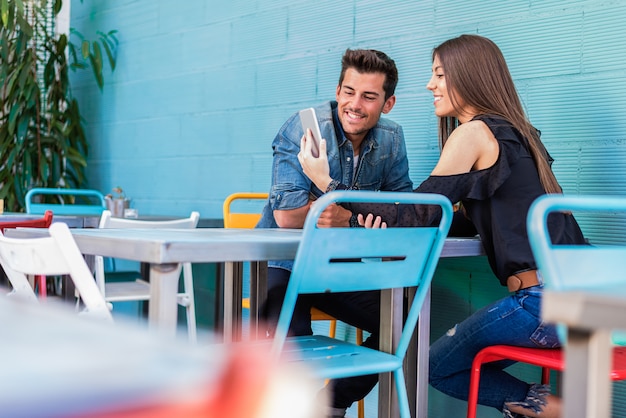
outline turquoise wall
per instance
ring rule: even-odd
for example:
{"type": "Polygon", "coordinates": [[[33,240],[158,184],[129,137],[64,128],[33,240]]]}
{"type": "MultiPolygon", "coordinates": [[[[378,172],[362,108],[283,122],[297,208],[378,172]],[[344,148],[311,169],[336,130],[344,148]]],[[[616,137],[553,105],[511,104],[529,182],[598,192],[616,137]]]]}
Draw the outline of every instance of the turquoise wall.
{"type": "MultiPolygon", "coordinates": [[[[432,170],[438,155],[436,127],[431,94],[424,87],[430,75],[430,50],[444,40],[467,32],[487,36],[501,46],[528,112],[555,160],[554,169],[567,194],[592,193],[626,195],[626,26],[626,1],[522,0],[391,1],[355,0],[336,1],[280,0],[270,1],[72,0],[71,25],[87,35],[99,30],[119,29],[120,44],[117,70],[107,74],[103,93],[99,92],[88,73],[73,74],[74,92],[80,101],[91,146],[88,170],[90,186],[106,192],[118,184],[126,190],[140,214],[186,215],[196,209],[206,218],[220,218],[222,200],[233,191],[268,191],[270,179],[271,141],[284,120],[295,111],[333,97],[340,67],[340,57],[346,48],[376,48],[386,51],[397,63],[400,74],[396,106],[388,116],[404,125],[413,181],[418,184],[432,170]]],[[[433,294],[445,298],[434,307],[433,332],[441,332],[498,292],[482,266],[443,265],[433,294]],[[487,276],[484,292],[464,288],[478,276],[487,276]]],[[[595,241],[617,241],[626,235],[626,221],[614,217],[592,222],[583,216],[579,218],[588,236],[595,241]]],[[[461,416],[462,405],[434,395],[430,416],[461,416]]]]}
{"type": "MultiPolygon", "coordinates": [[[[88,72],[73,75],[74,91],[81,103],[91,146],[88,171],[91,186],[106,191],[118,185],[126,189],[139,213],[184,215],[198,209],[203,217],[221,217],[221,202],[230,192],[242,190],[265,191],[269,189],[272,139],[286,117],[297,110],[333,97],[343,51],[351,47],[380,48],[396,60],[400,73],[396,106],[388,116],[404,125],[414,181],[418,184],[431,170],[437,158],[436,120],[433,114],[431,94],[424,88],[430,74],[430,50],[444,40],[464,33],[476,33],[492,38],[502,48],[532,121],[543,133],[543,138],[556,160],[554,168],[567,193],[626,194],[626,146],[626,35],[626,1],[485,1],[316,1],[277,0],[273,1],[232,0],[226,2],[190,0],[175,2],[167,0],[73,0],[70,24],[85,34],[117,28],[120,41],[118,69],[107,76],[104,91],[100,94],[88,72]]],[[[614,226],[615,235],[623,235],[624,229],[614,226]]]]}

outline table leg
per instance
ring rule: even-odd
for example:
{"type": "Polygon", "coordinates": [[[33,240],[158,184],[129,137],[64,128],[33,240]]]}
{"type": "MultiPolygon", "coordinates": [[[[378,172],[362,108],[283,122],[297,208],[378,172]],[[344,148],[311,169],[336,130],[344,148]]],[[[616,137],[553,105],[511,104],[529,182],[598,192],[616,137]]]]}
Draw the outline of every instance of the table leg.
{"type": "Polygon", "coordinates": [[[566,362],[567,366],[563,375],[563,416],[572,418],[583,417],[609,418],[611,416],[612,384],[610,376],[612,357],[612,352],[610,332],[606,330],[593,331],[570,328],[568,330],[567,344],[565,348],[566,362]]]}
{"type": "MultiPolygon", "coordinates": [[[[403,305],[404,293],[403,289],[381,290],[381,308],[380,335],[379,350],[386,352],[392,352],[396,349],[401,334],[403,322],[403,305]]],[[[382,418],[393,418],[399,416],[399,411],[396,391],[393,377],[391,373],[382,373],[379,377],[379,389],[378,416],[382,418]]]]}
{"type": "Polygon", "coordinates": [[[175,337],[176,333],[178,304],[177,299],[179,278],[181,270],[181,265],[174,263],[169,263],[165,264],[150,264],[150,285],[149,318],[149,326],[151,330],[156,330],[161,334],[170,337],[175,337]]]}
{"type": "Polygon", "coordinates": [[[224,309],[224,315],[223,334],[224,342],[231,342],[241,337],[242,309],[241,303],[242,297],[243,263],[239,262],[226,262],[224,269],[224,287],[223,291],[224,309]]]}
{"type": "Polygon", "coordinates": [[[250,335],[252,339],[264,338],[265,334],[259,330],[259,322],[261,319],[261,308],[264,307],[267,297],[267,277],[268,271],[267,262],[251,262],[250,271],[250,335]]]}
{"type": "MultiPolygon", "coordinates": [[[[431,289],[429,288],[424,300],[419,316],[416,333],[417,335],[417,353],[408,352],[406,357],[411,357],[415,354],[416,362],[416,369],[412,369],[411,375],[407,375],[407,379],[409,390],[413,390],[415,394],[415,417],[428,417],[428,390],[430,330],[431,289]]],[[[413,399],[412,393],[409,393],[409,399],[413,399]]]]}

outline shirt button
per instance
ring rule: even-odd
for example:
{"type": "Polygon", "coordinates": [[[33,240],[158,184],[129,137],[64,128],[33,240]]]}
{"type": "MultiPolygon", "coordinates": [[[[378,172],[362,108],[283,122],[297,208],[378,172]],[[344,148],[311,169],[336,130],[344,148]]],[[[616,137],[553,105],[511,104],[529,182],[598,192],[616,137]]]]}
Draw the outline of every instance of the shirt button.
{"type": "Polygon", "coordinates": [[[350,157],[347,157],[347,158],[348,163],[351,159],[350,157]]]}

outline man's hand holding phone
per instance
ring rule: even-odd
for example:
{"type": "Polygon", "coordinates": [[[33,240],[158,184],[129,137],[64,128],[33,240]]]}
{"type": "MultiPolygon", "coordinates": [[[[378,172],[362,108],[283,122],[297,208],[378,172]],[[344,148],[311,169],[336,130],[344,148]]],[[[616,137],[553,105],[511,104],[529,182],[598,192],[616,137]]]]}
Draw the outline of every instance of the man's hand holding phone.
{"type": "Polygon", "coordinates": [[[300,119],[303,129],[304,135],[311,143],[311,152],[313,156],[317,158],[319,155],[319,145],[322,139],[321,133],[314,108],[308,108],[300,111],[299,114],[300,119]],[[310,132],[310,137],[308,136],[310,132]]]}
{"type": "MultiPolygon", "coordinates": [[[[300,116],[304,132],[301,142],[298,158],[305,174],[320,190],[325,191],[331,181],[327,156],[326,141],[322,139],[314,108],[310,108],[300,111],[300,116]]],[[[318,227],[349,227],[352,213],[339,205],[335,204],[327,207],[320,216],[318,220],[318,227]]]]}
{"type": "Polygon", "coordinates": [[[327,157],[326,142],[321,136],[314,109],[311,108],[300,111],[300,117],[303,125],[304,133],[300,145],[300,151],[298,154],[298,159],[305,174],[320,190],[325,191],[332,180],[329,174],[329,166],[327,157]],[[316,140],[316,135],[319,140],[316,140]]]}
{"type": "Polygon", "coordinates": [[[312,155],[312,139],[310,138],[310,134],[306,134],[301,138],[300,151],[298,154],[298,159],[305,175],[323,192],[327,189],[332,179],[329,174],[329,167],[326,150],[326,141],[322,140],[320,144],[320,152],[317,158],[312,155]]]}

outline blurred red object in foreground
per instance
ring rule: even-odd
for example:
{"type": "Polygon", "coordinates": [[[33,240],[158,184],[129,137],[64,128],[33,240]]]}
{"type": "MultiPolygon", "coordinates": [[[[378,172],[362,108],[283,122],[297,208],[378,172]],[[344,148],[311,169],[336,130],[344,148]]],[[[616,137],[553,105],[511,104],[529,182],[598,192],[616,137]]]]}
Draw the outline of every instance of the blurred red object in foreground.
{"type": "Polygon", "coordinates": [[[242,344],[233,346],[228,362],[221,376],[203,391],[206,395],[162,404],[151,407],[84,416],[80,418],[257,418],[278,418],[282,417],[305,418],[322,418],[323,400],[316,398],[317,386],[311,384],[302,370],[291,368],[282,363],[278,364],[271,361],[270,352],[264,349],[265,345],[242,344]]]}

